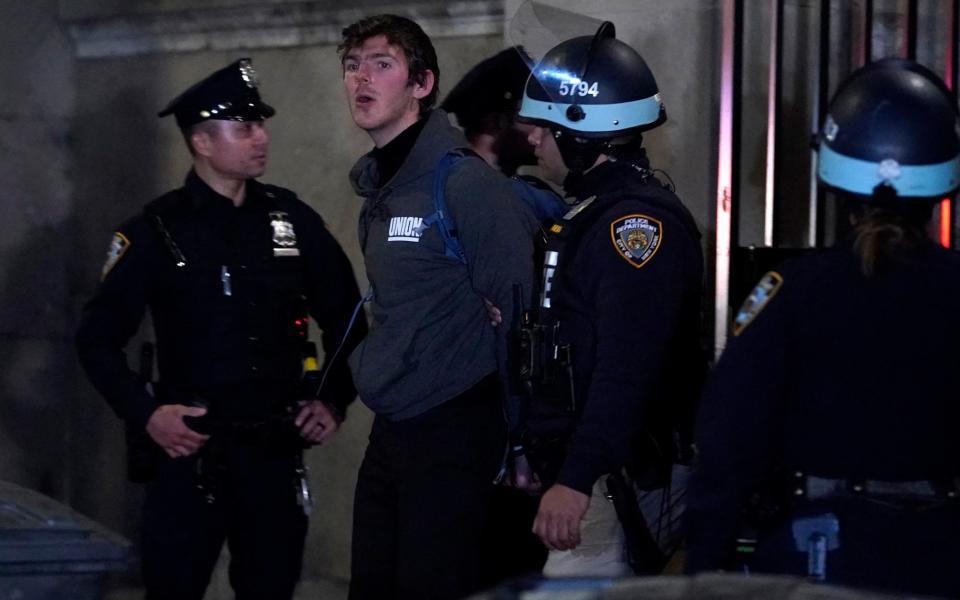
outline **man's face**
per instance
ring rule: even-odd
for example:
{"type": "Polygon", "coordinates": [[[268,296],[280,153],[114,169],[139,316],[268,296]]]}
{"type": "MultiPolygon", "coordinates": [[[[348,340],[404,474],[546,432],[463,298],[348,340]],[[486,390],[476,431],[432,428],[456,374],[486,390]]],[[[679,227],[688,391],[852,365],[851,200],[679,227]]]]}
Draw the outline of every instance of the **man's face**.
{"type": "Polygon", "coordinates": [[[558,185],[562,185],[569,171],[564,163],[553,134],[550,130],[542,127],[534,127],[527,139],[534,147],[534,154],[544,177],[558,185]]]}
{"type": "Polygon", "coordinates": [[[263,121],[245,121],[211,120],[201,124],[192,137],[196,153],[207,161],[212,169],[229,179],[244,180],[261,176],[265,172],[269,145],[269,137],[263,121]]]}
{"type": "Polygon", "coordinates": [[[428,95],[433,87],[433,73],[427,70],[422,84],[408,82],[409,70],[406,56],[401,48],[389,43],[385,35],[378,35],[365,40],[361,46],[353,48],[346,53],[343,60],[344,83],[350,112],[356,124],[370,135],[377,147],[381,147],[419,119],[419,99],[428,95]]]}
{"type": "Polygon", "coordinates": [[[529,141],[530,135],[535,126],[530,124],[513,121],[500,135],[498,146],[500,157],[500,164],[517,166],[537,164],[537,159],[534,154],[534,148],[529,141]]]}

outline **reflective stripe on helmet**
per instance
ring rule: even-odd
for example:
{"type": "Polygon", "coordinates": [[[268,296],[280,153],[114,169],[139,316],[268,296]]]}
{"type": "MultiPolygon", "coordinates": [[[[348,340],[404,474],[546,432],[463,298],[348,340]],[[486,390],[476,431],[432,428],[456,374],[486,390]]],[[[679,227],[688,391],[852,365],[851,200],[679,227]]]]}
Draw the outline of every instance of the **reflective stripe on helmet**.
{"type": "Polygon", "coordinates": [[[535,100],[525,95],[519,113],[519,117],[534,120],[547,121],[575,131],[594,133],[613,132],[627,130],[656,122],[660,117],[661,102],[658,94],[641,100],[612,104],[577,104],[583,111],[584,117],[577,121],[570,120],[567,115],[567,111],[573,104],[558,103],[535,100]]]}
{"type": "Polygon", "coordinates": [[[877,186],[885,182],[893,187],[900,197],[933,197],[949,193],[960,185],[960,155],[941,163],[929,165],[901,165],[894,161],[872,162],[845,156],[833,150],[823,142],[819,147],[818,176],[825,184],[856,194],[871,195],[877,186]]]}

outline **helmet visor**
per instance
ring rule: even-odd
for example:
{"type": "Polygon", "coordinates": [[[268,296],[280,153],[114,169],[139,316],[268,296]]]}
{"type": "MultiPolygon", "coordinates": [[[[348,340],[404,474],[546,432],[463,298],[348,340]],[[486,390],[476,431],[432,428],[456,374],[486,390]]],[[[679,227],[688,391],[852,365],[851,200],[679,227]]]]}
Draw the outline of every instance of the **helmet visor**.
{"type": "Polygon", "coordinates": [[[614,24],[533,1],[521,6],[511,21],[509,31],[513,42],[526,49],[533,64],[519,114],[520,119],[546,127],[569,130],[582,137],[604,139],[656,126],[663,122],[665,114],[656,83],[649,68],[634,48],[617,39],[614,24]]]}
{"type": "MultiPolygon", "coordinates": [[[[579,13],[550,6],[542,2],[528,0],[521,5],[508,23],[507,34],[512,44],[518,48],[531,71],[519,116],[521,120],[547,127],[555,126],[559,119],[558,114],[567,110],[574,104],[581,93],[585,97],[591,94],[591,83],[582,80],[577,68],[559,68],[541,64],[545,56],[553,49],[564,41],[575,38],[593,36],[604,22],[602,20],[579,13]]],[[[598,90],[594,84],[594,94],[598,90]]]]}

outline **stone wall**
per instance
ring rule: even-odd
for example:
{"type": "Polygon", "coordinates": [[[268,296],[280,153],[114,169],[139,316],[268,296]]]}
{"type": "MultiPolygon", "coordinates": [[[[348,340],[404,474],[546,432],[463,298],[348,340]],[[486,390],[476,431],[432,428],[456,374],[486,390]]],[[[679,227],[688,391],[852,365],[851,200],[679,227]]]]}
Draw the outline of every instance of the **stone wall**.
{"type": "Polygon", "coordinates": [[[4,233],[0,240],[0,352],[4,365],[0,378],[0,474],[1,478],[62,498],[70,496],[70,434],[72,350],[69,340],[73,311],[73,283],[69,273],[70,242],[74,234],[75,206],[73,202],[70,121],[74,106],[73,74],[75,63],[70,45],[56,18],[56,3],[52,0],[23,3],[0,4],[0,57],[0,124],[0,214],[4,233]]]}

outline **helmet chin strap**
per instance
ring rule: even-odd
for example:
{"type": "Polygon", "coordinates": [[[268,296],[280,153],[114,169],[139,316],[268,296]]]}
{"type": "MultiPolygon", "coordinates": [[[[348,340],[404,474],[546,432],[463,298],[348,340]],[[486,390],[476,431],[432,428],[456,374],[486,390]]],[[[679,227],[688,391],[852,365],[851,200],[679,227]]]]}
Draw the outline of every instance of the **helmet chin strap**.
{"type": "Polygon", "coordinates": [[[582,138],[577,137],[569,132],[557,129],[553,134],[564,163],[571,173],[581,173],[591,168],[596,162],[600,155],[609,152],[609,140],[601,140],[582,138]]]}

